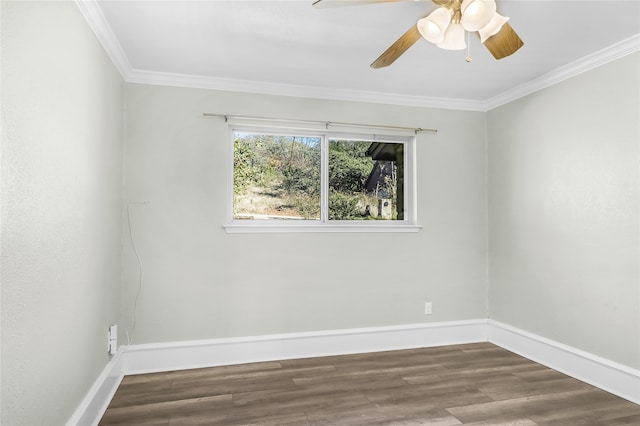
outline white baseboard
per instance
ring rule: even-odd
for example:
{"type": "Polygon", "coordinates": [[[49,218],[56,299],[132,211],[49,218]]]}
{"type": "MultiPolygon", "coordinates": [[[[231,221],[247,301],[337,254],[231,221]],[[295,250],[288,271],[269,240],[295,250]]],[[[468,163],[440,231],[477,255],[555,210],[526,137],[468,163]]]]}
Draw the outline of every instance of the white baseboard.
{"type": "Polygon", "coordinates": [[[69,421],[68,425],[97,425],[124,375],[288,359],[373,352],[483,342],[487,341],[640,405],[640,371],[492,320],[476,320],[337,330],[178,342],[124,346],[106,367],[69,421]]]}
{"type": "Polygon", "coordinates": [[[104,413],[124,375],[166,371],[287,359],[381,351],[480,342],[486,341],[486,319],[464,321],[339,330],[303,333],[297,333],[165,343],[122,346],[100,375],[66,425],[97,425],[104,413]]]}
{"type": "Polygon", "coordinates": [[[631,368],[598,356],[492,320],[488,320],[487,325],[488,340],[492,343],[539,363],[640,405],[640,370],[631,368]]]}
{"type": "Polygon", "coordinates": [[[398,326],[366,328],[272,335],[157,344],[134,345],[124,348],[124,368],[126,374],[133,374],[255,362],[382,351],[477,342],[486,341],[486,319],[465,321],[403,325],[398,326]]]}
{"type": "Polygon", "coordinates": [[[106,410],[108,405],[113,397],[125,374],[123,367],[123,348],[121,348],[105,367],[67,423],[67,426],[75,425],[82,426],[96,426],[106,410]]]}

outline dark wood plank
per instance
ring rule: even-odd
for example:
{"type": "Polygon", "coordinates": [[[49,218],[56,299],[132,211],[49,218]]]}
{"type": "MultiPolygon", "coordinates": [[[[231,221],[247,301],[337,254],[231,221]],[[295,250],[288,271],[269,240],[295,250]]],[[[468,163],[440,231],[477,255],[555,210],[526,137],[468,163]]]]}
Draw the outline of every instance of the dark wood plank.
{"type": "Polygon", "coordinates": [[[268,362],[129,376],[125,377],[101,421],[101,425],[302,425],[424,425],[439,426],[472,425],[478,426],[629,425],[640,424],[640,406],[632,403],[488,343],[268,362]]]}
{"type": "Polygon", "coordinates": [[[209,397],[194,398],[156,403],[128,406],[121,408],[108,408],[101,424],[140,424],[145,421],[148,424],[168,424],[170,416],[175,413],[188,412],[190,413],[202,411],[208,412],[226,407],[232,406],[232,394],[209,397]]]}

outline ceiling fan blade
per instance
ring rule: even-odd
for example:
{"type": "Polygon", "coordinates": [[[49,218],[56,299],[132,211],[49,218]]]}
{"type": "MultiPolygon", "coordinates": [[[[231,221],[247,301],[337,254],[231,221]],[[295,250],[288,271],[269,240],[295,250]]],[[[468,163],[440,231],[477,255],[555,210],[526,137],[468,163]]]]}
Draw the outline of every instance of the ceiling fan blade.
{"type": "Polygon", "coordinates": [[[491,53],[496,59],[501,59],[515,53],[518,49],[524,45],[524,43],[513,29],[507,21],[498,33],[485,40],[484,44],[491,53]]]}
{"type": "Polygon", "coordinates": [[[395,2],[408,1],[406,0],[317,0],[313,2],[312,6],[316,8],[324,8],[345,6],[360,5],[367,4],[380,3],[395,2]]]}
{"type": "Polygon", "coordinates": [[[421,37],[421,36],[415,24],[407,31],[394,43],[373,62],[370,66],[372,68],[382,68],[390,65],[406,51],[410,47],[418,41],[421,37]]]}

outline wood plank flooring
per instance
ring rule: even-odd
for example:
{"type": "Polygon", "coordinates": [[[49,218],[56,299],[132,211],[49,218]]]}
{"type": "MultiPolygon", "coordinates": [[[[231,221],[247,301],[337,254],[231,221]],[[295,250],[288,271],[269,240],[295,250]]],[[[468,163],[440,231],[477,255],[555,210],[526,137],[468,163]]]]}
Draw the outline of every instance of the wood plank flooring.
{"type": "Polygon", "coordinates": [[[485,426],[578,425],[640,425],[640,406],[533,362],[489,343],[452,346],[270,362],[128,376],[122,382],[99,425],[429,425],[440,426],[463,425],[485,426]]]}

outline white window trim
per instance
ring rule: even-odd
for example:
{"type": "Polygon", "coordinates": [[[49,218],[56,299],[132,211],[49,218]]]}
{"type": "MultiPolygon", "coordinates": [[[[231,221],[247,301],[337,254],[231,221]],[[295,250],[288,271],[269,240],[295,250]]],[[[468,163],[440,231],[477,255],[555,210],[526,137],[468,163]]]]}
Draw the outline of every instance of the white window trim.
{"type": "Polygon", "coordinates": [[[284,126],[280,127],[265,127],[264,124],[251,126],[244,123],[238,125],[230,124],[228,130],[229,134],[228,139],[231,143],[230,158],[230,171],[228,175],[227,222],[223,226],[227,233],[405,233],[418,232],[422,227],[417,222],[416,160],[415,151],[416,139],[415,134],[401,133],[379,135],[375,131],[365,132],[329,131],[316,128],[305,128],[284,126]],[[262,132],[271,134],[278,133],[287,135],[316,136],[323,138],[321,181],[321,220],[233,220],[234,185],[233,178],[234,157],[233,136],[235,131],[242,131],[256,133],[262,132]],[[404,166],[405,188],[405,219],[401,221],[337,221],[328,219],[328,150],[328,144],[323,140],[334,138],[358,139],[376,141],[400,142],[405,144],[404,154],[405,158],[404,166]]]}

